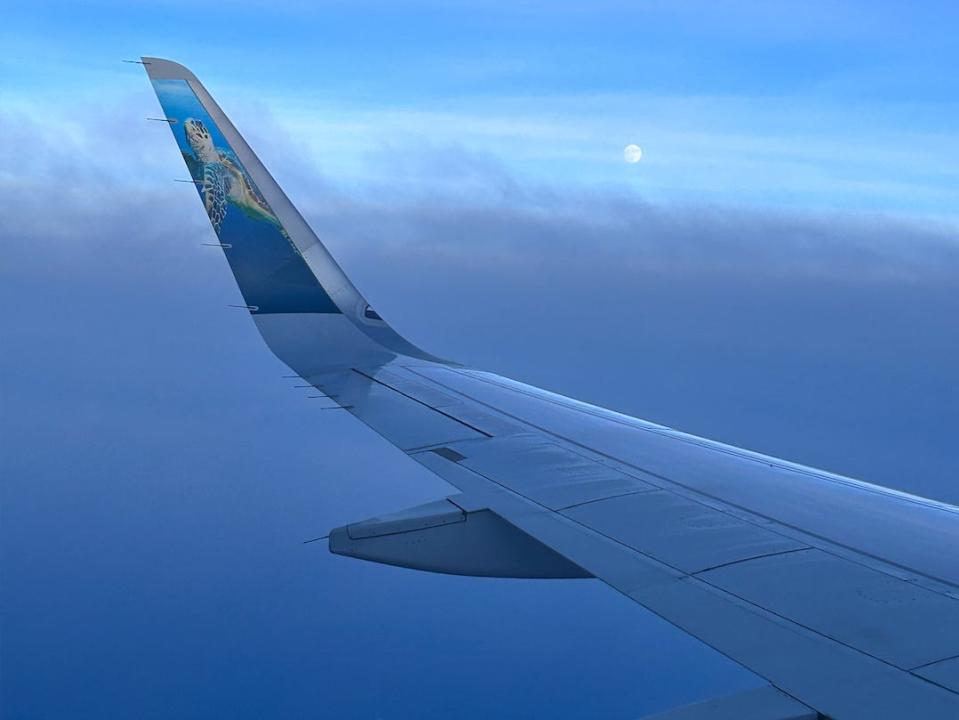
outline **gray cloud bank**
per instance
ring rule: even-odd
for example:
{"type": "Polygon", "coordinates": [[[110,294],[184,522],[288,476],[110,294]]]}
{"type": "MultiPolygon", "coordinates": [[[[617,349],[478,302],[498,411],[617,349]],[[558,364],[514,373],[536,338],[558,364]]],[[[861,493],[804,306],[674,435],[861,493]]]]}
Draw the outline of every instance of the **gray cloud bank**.
{"type": "MultiPolygon", "coordinates": [[[[944,449],[931,457],[928,446],[959,410],[942,400],[953,397],[950,367],[959,345],[951,319],[959,307],[959,238],[951,224],[892,216],[653,204],[616,186],[532,185],[509,175],[494,159],[443,146],[392,150],[376,185],[346,188],[329,179],[279,132],[250,138],[294,200],[363,292],[402,332],[436,352],[660,421],[815,464],[932,493],[942,492],[933,478],[901,480],[905,467],[940,476],[953,460],[944,449]],[[899,432],[906,421],[919,459],[876,439],[899,432]],[[826,438],[840,425],[862,453],[826,438]],[[888,456],[885,466],[865,460],[878,445],[888,456]]],[[[92,120],[61,126],[55,140],[27,116],[0,115],[1,239],[7,252],[0,274],[11,305],[27,304],[37,292],[69,303],[148,305],[189,313],[201,303],[210,308],[236,301],[236,291],[217,250],[200,247],[212,234],[192,187],[171,182],[185,172],[164,127],[145,126],[137,112],[121,106],[92,111],[92,120]]]]}
{"type": "MultiPolygon", "coordinates": [[[[842,283],[927,282],[931,276],[948,281],[959,260],[959,226],[953,222],[837,212],[800,212],[769,208],[653,204],[619,186],[535,185],[511,176],[493,157],[473,154],[460,147],[424,145],[390,149],[367,159],[380,167],[376,184],[344,188],[298,151],[295,141],[285,137],[266,119],[266,131],[252,138],[292,198],[312,221],[322,238],[342,256],[397,253],[467,261],[471,267],[494,266],[498,272],[529,273],[575,264],[579,269],[617,274],[752,277],[756,275],[815,278],[842,283]]],[[[0,112],[0,227],[16,248],[42,236],[45,248],[72,255],[88,252],[92,235],[110,243],[115,236],[154,236],[173,247],[185,229],[202,234],[204,221],[187,186],[169,182],[186,174],[163,125],[147,125],[140,114],[143,103],[119,103],[109,108],[82,108],[66,119],[37,121],[28,107],[0,112]]]]}

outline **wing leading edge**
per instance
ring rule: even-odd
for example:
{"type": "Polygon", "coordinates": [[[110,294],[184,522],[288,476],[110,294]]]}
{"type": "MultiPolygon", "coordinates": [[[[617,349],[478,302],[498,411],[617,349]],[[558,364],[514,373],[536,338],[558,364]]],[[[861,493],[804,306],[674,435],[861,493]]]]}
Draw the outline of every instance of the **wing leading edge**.
{"type": "Polygon", "coordinates": [[[959,718],[959,509],[695,437],[435,358],[404,340],[366,303],[198,79],[182,65],[156,58],[142,59],[253,320],[272,351],[299,375],[412,458],[456,487],[461,494],[395,516],[373,519],[332,531],[332,552],[441,572],[529,577],[595,577],[766,679],[770,691],[729,701],[727,708],[749,707],[754,718],[805,717],[808,709],[834,718],[959,718]]]}

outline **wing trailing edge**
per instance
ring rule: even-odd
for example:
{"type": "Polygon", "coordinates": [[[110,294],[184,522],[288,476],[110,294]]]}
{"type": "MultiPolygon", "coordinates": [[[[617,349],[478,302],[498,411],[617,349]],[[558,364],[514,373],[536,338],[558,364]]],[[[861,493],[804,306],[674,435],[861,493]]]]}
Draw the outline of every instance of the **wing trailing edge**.
{"type": "Polygon", "coordinates": [[[659,713],[654,715],[647,716],[642,720],[816,720],[823,717],[814,710],[806,706],[772,686],[756,688],[659,713]]]}

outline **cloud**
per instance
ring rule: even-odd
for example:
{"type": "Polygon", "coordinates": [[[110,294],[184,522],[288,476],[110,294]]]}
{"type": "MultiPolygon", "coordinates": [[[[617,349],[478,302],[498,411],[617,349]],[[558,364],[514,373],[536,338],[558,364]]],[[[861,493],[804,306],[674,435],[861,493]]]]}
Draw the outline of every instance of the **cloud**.
{"type": "MultiPolygon", "coordinates": [[[[514,174],[496,155],[447,142],[409,142],[365,157],[374,179],[359,184],[324,175],[311,154],[300,152],[299,141],[266,115],[251,140],[324,241],[370,295],[382,288],[399,303],[408,302],[402,281],[416,278],[425,293],[439,278],[454,277],[501,287],[552,280],[551,295],[560,287],[617,288],[625,304],[638,284],[672,282],[691,287],[709,277],[713,284],[827,282],[838,286],[950,283],[959,276],[956,226],[882,214],[801,211],[701,203],[653,202],[625,185],[536,180],[514,174]]],[[[65,118],[38,104],[6,107],[0,113],[0,167],[5,167],[0,204],[7,259],[0,274],[85,275],[107,283],[168,273],[179,286],[205,284],[208,265],[193,261],[211,254],[199,244],[211,240],[209,225],[191,186],[172,182],[186,174],[166,126],[142,120],[155,101],[143,93],[107,104],[87,103],[65,118]]]]}
{"type": "Polygon", "coordinates": [[[723,275],[731,278],[759,273],[769,276],[807,276],[849,283],[908,281],[954,275],[959,266],[959,238],[952,227],[873,215],[816,214],[708,206],[651,204],[629,194],[596,190],[537,190],[503,182],[498,198],[475,204],[438,197],[394,203],[366,199],[326,203],[313,211],[316,225],[349,254],[357,241],[365,253],[379,245],[425,256],[435,254],[471,264],[493,264],[505,273],[520,272],[535,266],[563,264],[574,258],[579,272],[605,269],[615,274],[632,273],[680,276],[723,275]]]}
{"type": "MultiPolygon", "coordinates": [[[[275,174],[337,256],[363,274],[384,266],[413,275],[444,265],[519,277],[546,272],[570,282],[629,282],[658,277],[689,279],[709,276],[731,282],[759,278],[795,281],[799,276],[841,284],[925,283],[959,278],[959,234],[952,224],[878,214],[790,210],[672,202],[651,202],[626,186],[568,182],[548,184],[514,175],[495,155],[448,143],[415,143],[366,156],[365,163],[378,168],[375,180],[360,184],[341,184],[321,174],[311,159],[296,152],[296,142],[266,119],[266,154],[280,161],[275,174]]],[[[164,126],[142,121],[140,97],[105,106],[86,106],[64,120],[25,105],[0,111],[1,210],[7,253],[35,265],[111,267],[117,244],[140,246],[152,269],[209,239],[209,227],[190,186],[171,182],[186,173],[164,126]]]]}

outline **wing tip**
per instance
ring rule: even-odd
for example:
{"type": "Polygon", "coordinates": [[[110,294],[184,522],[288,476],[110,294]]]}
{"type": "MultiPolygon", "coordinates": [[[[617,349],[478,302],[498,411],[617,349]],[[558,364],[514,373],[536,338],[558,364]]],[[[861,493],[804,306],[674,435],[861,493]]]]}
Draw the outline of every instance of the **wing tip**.
{"type": "Polygon", "coordinates": [[[162,58],[146,56],[142,56],[141,61],[146,69],[151,80],[166,79],[180,79],[197,81],[196,76],[187,67],[174,61],[162,58]]]}

